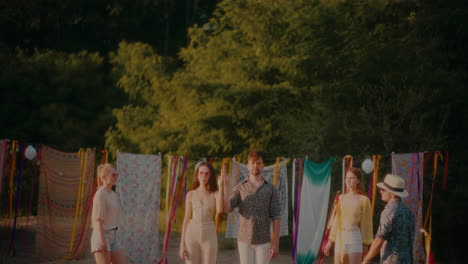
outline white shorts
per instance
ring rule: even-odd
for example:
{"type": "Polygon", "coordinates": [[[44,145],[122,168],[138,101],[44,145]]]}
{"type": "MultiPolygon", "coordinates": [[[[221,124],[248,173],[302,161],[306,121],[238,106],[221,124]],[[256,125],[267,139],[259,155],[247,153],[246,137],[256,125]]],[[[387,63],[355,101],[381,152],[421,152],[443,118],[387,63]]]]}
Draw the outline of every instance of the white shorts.
{"type": "Polygon", "coordinates": [[[342,231],[342,237],[343,243],[341,246],[340,243],[339,236],[337,235],[335,243],[335,252],[341,252],[340,248],[343,247],[343,252],[344,254],[353,253],[362,253],[363,251],[362,236],[359,228],[355,230],[351,231],[342,231]]]}
{"type": "MultiPolygon", "coordinates": [[[[107,251],[114,251],[120,249],[120,246],[118,242],[117,235],[117,229],[113,229],[109,230],[104,230],[104,235],[106,242],[107,251]]],[[[100,238],[99,237],[98,231],[93,229],[91,240],[91,253],[98,252],[100,238]]]]}

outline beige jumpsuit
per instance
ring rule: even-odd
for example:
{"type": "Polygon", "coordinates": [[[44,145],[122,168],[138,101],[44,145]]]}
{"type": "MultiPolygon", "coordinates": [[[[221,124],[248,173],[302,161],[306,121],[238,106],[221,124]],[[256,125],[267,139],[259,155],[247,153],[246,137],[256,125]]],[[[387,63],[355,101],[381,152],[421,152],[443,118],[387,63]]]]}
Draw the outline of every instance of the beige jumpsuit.
{"type": "Polygon", "coordinates": [[[192,217],[187,227],[185,240],[188,256],[187,264],[216,264],[218,245],[216,229],[213,217],[214,216],[216,203],[214,194],[211,194],[207,200],[203,201],[199,195],[199,191],[197,190],[193,192],[191,201],[192,203],[192,217]]]}

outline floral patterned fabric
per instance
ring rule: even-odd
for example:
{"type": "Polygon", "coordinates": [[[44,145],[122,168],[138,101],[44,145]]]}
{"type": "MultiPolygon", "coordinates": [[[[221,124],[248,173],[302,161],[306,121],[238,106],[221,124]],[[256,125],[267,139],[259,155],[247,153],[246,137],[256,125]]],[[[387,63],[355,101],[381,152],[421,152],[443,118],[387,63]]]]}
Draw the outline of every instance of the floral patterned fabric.
{"type": "MultiPolygon", "coordinates": [[[[392,173],[399,175],[407,182],[407,190],[409,194],[407,198],[402,198],[402,200],[411,210],[415,217],[415,230],[418,231],[422,228],[422,212],[423,190],[423,175],[424,153],[420,152],[421,153],[396,154],[392,154],[392,173]]],[[[413,263],[423,263],[425,260],[425,255],[422,242],[422,235],[415,235],[413,246],[413,263]]]]}
{"type": "Polygon", "coordinates": [[[117,235],[119,242],[128,258],[133,263],[157,263],[159,259],[158,224],[158,218],[160,206],[161,157],[160,155],[148,155],[124,153],[118,153],[117,158],[117,171],[119,174],[119,178],[117,182],[116,192],[120,197],[121,205],[119,215],[119,227],[117,235]]]}

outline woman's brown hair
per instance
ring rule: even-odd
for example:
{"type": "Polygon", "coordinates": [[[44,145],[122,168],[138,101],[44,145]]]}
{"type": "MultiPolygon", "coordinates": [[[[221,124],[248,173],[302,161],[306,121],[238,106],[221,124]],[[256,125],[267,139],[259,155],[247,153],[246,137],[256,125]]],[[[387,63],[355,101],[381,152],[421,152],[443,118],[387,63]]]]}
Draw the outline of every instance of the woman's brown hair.
{"type": "Polygon", "coordinates": [[[356,176],[356,177],[359,181],[359,183],[357,187],[357,192],[364,195],[366,194],[364,188],[363,180],[362,177],[362,173],[361,169],[352,167],[347,170],[347,173],[350,172],[356,176]]]}
{"type": "Polygon", "coordinates": [[[195,174],[193,182],[193,190],[197,189],[200,185],[200,183],[198,179],[198,176],[199,168],[203,166],[207,167],[209,169],[210,175],[206,188],[208,192],[213,193],[217,191],[218,191],[218,187],[216,179],[215,171],[212,165],[208,162],[200,162],[196,167],[195,174]]]}

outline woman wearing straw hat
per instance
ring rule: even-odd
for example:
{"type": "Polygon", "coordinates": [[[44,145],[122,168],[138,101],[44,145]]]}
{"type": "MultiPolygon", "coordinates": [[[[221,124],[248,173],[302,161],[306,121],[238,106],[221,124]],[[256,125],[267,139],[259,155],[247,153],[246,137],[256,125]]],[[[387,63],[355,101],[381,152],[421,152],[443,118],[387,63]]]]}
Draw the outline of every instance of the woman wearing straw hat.
{"type": "Polygon", "coordinates": [[[399,176],[391,174],[387,174],[383,182],[377,184],[380,190],[381,196],[383,201],[388,202],[381,214],[379,225],[375,238],[367,255],[364,259],[362,263],[368,263],[377,255],[380,249],[381,263],[385,264],[390,263],[413,263],[413,248],[415,221],[414,216],[410,209],[402,202],[401,198],[409,196],[405,188],[406,184],[405,180],[399,176]]]}

